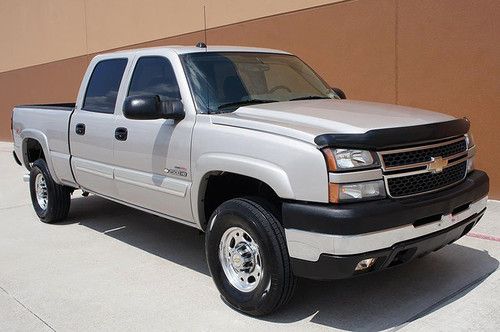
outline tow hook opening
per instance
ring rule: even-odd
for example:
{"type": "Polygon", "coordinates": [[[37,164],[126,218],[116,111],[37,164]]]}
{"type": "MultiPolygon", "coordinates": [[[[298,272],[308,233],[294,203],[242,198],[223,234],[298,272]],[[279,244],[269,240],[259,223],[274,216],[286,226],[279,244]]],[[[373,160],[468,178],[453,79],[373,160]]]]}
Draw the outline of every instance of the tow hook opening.
{"type": "Polygon", "coordinates": [[[472,202],[467,202],[469,203],[464,204],[460,206],[459,206],[452,211],[452,215],[455,215],[466,210],[470,207],[471,203],[472,202]]]}
{"type": "Polygon", "coordinates": [[[442,216],[441,214],[437,214],[435,215],[434,215],[426,217],[416,220],[413,224],[414,227],[417,227],[422,226],[427,224],[436,222],[440,220],[442,216]]]}

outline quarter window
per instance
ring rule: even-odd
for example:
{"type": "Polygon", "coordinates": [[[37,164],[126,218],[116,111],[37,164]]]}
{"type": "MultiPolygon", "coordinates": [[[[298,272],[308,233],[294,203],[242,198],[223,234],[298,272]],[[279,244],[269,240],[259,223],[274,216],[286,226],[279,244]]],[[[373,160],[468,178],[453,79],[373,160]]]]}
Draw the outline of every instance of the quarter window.
{"type": "Polygon", "coordinates": [[[82,109],[88,111],[113,114],[120,85],[125,68],[127,64],[127,59],[112,59],[108,60],[103,60],[96,65],[89,81],[82,109]]]}
{"type": "Polygon", "coordinates": [[[150,56],[146,57],[142,57],[137,61],[131,81],[128,96],[144,95],[158,95],[161,100],[181,99],[179,89],[171,63],[166,58],[157,56],[150,56]]]}

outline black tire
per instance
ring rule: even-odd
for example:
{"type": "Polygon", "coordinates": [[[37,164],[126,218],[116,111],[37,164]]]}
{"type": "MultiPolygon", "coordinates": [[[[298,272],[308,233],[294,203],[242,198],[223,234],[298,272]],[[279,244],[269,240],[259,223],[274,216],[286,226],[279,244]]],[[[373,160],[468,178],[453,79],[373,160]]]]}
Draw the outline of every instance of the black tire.
{"type": "Polygon", "coordinates": [[[35,211],[41,221],[45,223],[54,223],[62,220],[66,218],[69,211],[71,199],[71,188],[55,183],[49,172],[46,162],[42,159],[38,159],[33,164],[30,173],[30,191],[32,203],[35,211]],[[36,188],[36,179],[39,174],[41,174],[45,180],[47,192],[47,202],[45,208],[41,207],[37,199],[36,188]]]}
{"type": "Polygon", "coordinates": [[[226,201],[215,210],[210,219],[205,240],[205,246],[209,270],[218,289],[225,302],[237,310],[253,316],[260,316],[272,313],[289,301],[295,289],[296,279],[292,272],[283,228],[266,202],[256,198],[237,198],[226,201]],[[249,234],[258,245],[263,269],[262,278],[254,290],[247,292],[242,292],[232,285],[226,275],[219,259],[219,246],[225,231],[233,227],[239,227],[249,234]]]}

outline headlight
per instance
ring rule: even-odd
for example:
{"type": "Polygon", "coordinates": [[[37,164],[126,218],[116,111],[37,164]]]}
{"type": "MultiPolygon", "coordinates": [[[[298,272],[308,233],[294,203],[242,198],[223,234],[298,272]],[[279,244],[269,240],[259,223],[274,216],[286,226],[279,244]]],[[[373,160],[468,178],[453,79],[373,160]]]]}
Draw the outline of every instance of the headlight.
{"type": "Polygon", "coordinates": [[[383,180],[372,181],[355,183],[348,183],[340,184],[330,183],[329,193],[330,197],[330,202],[334,203],[366,200],[381,199],[386,197],[385,188],[383,180]]]}
{"type": "Polygon", "coordinates": [[[475,146],[475,144],[473,136],[471,132],[470,131],[466,134],[465,135],[467,149],[471,147],[475,146]]]}
{"type": "Polygon", "coordinates": [[[341,170],[345,170],[370,167],[374,165],[378,165],[378,162],[376,158],[370,151],[353,149],[327,149],[329,148],[323,150],[327,163],[329,171],[341,170]]]}

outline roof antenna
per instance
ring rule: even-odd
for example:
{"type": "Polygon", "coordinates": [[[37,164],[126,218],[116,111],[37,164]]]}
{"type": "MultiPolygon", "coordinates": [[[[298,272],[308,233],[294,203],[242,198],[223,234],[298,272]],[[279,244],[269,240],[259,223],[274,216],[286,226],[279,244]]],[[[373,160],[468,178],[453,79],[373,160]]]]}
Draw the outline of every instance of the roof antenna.
{"type": "Polygon", "coordinates": [[[207,50],[207,33],[206,16],[206,8],[204,4],[203,8],[204,24],[204,42],[201,42],[201,41],[196,44],[196,47],[201,48],[205,48],[206,52],[207,50]]]}

